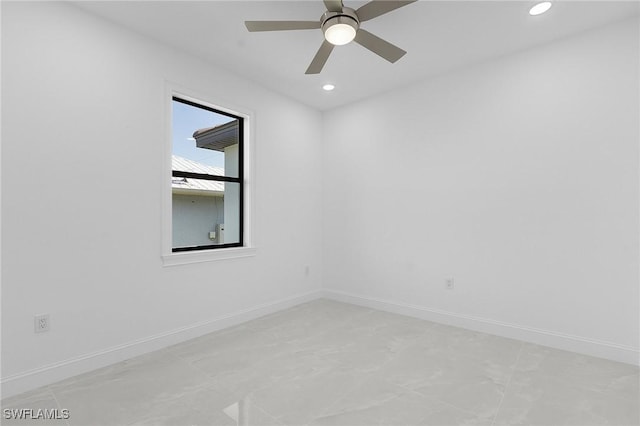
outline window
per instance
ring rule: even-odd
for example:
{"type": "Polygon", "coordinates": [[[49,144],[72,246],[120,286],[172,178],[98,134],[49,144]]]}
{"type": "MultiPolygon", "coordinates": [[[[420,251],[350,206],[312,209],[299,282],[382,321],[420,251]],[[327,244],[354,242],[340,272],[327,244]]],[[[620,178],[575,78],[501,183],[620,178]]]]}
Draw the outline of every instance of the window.
{"type": "Polygon", "coordinates": [[[244,117],[223,111],[189,100],[173,96],[172,101],[171,209],[171,252],[183,252],[244,246],[244,227],[243,210],[244,188],[244,117]]]}

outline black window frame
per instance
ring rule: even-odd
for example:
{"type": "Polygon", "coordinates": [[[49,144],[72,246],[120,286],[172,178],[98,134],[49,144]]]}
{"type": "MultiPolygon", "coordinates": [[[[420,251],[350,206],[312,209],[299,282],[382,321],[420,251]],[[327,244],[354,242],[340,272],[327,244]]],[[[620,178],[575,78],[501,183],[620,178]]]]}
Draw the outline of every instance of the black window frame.
{"type": "MultiPolygon", "coordinates": [[[[194,107],[203,109],[218,114],[230,117],[238,120],[238,176],[234,177],[223,175],[222,176],[179,171],[172,170],[172,177],[199,179],[205,180],[225,182],[230,182],[239,184],[239,242],[218,244],[177,247],[173,247],[173,239],[171,242],[171,247],[172,253],[183,252],[240,247],[244,247],[244,129],[245,119],[244,117],[220,110],[195,102],[181,98],[177,96],[172,96],[172,101],[179,102],[194,107]]],[[[171,224],[173,226],[173,220],[171,224]]]]}

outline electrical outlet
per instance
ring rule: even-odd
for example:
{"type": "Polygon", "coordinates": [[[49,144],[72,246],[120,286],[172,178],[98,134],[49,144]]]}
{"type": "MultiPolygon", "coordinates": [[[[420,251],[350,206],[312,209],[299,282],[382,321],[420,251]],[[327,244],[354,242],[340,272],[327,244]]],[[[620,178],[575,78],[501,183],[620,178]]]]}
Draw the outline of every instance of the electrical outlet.
{"type": "Polygon", "coordinates": [[[34,317],[34,329],[35,333],[48,332],[50,328],[50,318],[49,314],[44,314],[42,315],[38,315],[34,317]]]}
{"type": "Polygon", "coordinates": [[[446,278],[445,281],[445,287],[450,290],[454,289],[454,279],[452,278],[446,278]]]}

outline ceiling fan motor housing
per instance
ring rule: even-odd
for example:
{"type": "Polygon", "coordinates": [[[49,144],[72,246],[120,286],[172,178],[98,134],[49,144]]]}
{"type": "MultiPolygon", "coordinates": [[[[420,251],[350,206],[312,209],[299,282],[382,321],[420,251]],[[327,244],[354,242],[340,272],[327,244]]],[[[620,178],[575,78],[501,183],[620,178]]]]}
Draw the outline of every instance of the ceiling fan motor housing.
{"type": "Polygon", "coordinates": [[[343,7],[342,12],[336,12],[328,11],[324,13],[320,19],[322,30],[327,40],[328,41],[335,45],[341,45],[349,43],[355,37],[355,33],[359,27],[359,20],[355,11],[351,8],[343,7]]]}

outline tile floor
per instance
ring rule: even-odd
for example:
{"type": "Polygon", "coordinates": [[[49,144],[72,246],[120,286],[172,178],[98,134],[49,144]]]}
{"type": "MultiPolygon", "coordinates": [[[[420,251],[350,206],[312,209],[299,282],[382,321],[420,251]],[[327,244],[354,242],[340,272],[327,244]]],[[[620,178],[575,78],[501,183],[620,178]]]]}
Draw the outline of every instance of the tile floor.
{"type": "MultiPolygon", "coordinates": [[[[639,371],[636,367],[397,315],[327,300],[317,300],[231,328],[60,382],[1,402],[2,408],[69,409],[70,419],[49,422],[38,419],[30,424],[95,425],[488,425],[639,425],[639,371]]],[[[27,425],[27,420],[3,420],[2,425],[27,425]]]]}

